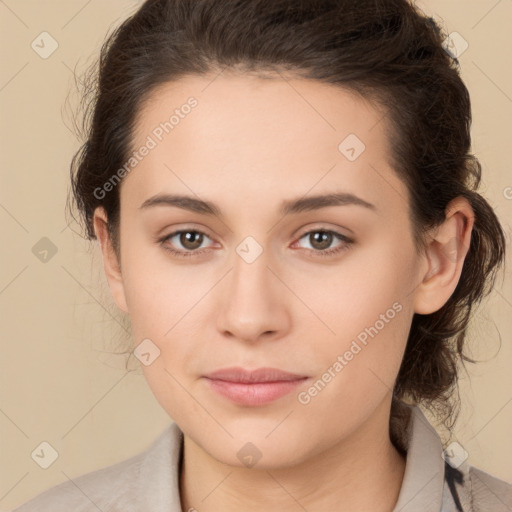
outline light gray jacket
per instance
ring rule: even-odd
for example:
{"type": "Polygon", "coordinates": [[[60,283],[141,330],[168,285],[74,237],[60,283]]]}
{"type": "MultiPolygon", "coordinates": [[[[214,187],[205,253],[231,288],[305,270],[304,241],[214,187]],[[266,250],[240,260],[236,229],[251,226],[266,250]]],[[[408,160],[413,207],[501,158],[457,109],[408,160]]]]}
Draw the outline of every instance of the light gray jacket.
{"type": "MultiPolygon", "coordinates": [[[[171,423],[146,450],[126,460],[77,477],[51,488],[10,512],[182,512],[180,503],[178,466],[183,444],[183,434],[175,423],[171,423]]],[[[445,456],[451,464],[445,463],[440,439],[419,408],[413,407],[411,417],[403,437],[403,443],[407,453],[405,474],[395,512],[512,512],[512,485],[498,479],[463,462],[460,466],[460,460],[455,463],[445,456]]]]}

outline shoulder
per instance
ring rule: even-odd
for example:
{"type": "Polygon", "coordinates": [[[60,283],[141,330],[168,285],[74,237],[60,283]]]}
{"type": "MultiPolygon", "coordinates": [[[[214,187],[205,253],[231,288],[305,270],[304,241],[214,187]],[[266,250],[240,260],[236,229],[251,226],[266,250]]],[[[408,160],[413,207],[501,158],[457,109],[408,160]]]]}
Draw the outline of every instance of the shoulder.
{"type": "Polygon", "coordinates": [[[417,406],[401,412],[401,426],[397,423],[391,431],[395,433],[395,438],[399,447],[407,453],[405,473],[398,501],[395,508],[396,511],[419,511],[434,510],[446,512],[512,512],[512,485],[469,464],[467,460],[458,460],[456,453],[451,454],[443,448],[439,435],[417,406]]]}
{"type": "Polygon", "coordinates": [[[122,510],[126,512],[140,510],[139,504],[147,500],[148,488],[148,482],[153,483],[162,479],[170,480],[177,460],[176,456],[179,452],[179,431],[173,422],[162,433],[147,449],[125,460],[67,480],[37,495],[29,501],[14,509],[10,512],[96,512],[100,510],[122,510]]]}
{"type": "Polygon", "coordinates": [[[512,509],[512,484],[508,483],[493,476],[477,468],[470,466],[468,470],[472,496],[475,512],[483,511],[502,512],[510,512],[512,509]]]}
{"type": "Polygon", "coordinates": [[[87,473],[59,484],[43,492],[11,512],[67,512],[71,510],[78,512],[85,512],[103,510],[108,510],[109,502],[113,496],[121,494],[119,490],[129,488],[130,484],[136,481],[144,454],[139,454],[134,457],[106,467],[87,473]]]}

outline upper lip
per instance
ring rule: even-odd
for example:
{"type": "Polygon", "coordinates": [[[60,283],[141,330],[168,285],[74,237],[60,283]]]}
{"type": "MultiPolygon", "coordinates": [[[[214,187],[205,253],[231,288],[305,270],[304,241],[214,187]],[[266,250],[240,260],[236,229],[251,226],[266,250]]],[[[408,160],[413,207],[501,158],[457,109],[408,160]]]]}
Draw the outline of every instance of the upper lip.
{"type": "Polygon", "coordinates": [[[285,381],[290,381],[308,378],[304,375],[299,375],[275,368],[264,367],[252,370],[246,369],[239,367],[231,367],[218,370],[205,375],[205,377],[210,379],[227,381],[231,382],[248,383],[270,382],[285,381]]]}

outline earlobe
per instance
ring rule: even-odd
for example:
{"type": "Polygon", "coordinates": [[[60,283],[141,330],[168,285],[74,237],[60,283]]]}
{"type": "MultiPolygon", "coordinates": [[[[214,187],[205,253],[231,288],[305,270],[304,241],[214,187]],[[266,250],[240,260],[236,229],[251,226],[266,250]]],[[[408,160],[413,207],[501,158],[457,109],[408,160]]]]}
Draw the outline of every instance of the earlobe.
{"type": "Polygon", "coordinates": [[[469,202],[464,197],[457,197],[448,206],[445,213],[445,221],[434,230],[425,252],[426,269],[419,278],[420,283],[415,291],[414,302],[414,311],[419,314],[430,314],[440,309],[448,300],[453,293],[459,281],[462,271],[463,264],[470,247],[471,233],[474,223],[474,212],[469,202]]]}
{"type": "Polygon", "coordinates": [[[97,207],[94,213],[93,223],[96,236],[100,245],[103,259],[104,269],[111,293],[118,307],[124,312],[128,312],[121,269],[117,256],[114,249],[108,228],[107,217],[105,210],[101,207],[97,207]]]}

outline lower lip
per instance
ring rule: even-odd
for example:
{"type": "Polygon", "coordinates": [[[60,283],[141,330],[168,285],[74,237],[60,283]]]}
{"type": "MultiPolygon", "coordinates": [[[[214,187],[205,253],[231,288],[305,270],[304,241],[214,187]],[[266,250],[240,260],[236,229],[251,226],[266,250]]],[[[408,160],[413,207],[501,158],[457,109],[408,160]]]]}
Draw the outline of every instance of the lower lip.
{"type": "Polygon", "coordinates": [[[240,405],[253,406],[263,405],[271,402],[286,395],[294,390],[308,378],[305,378],[289,381],[262,382],[258,383],[245,383],[225,381],[206,378],[211,388],[221,395],[240,405]]]}

